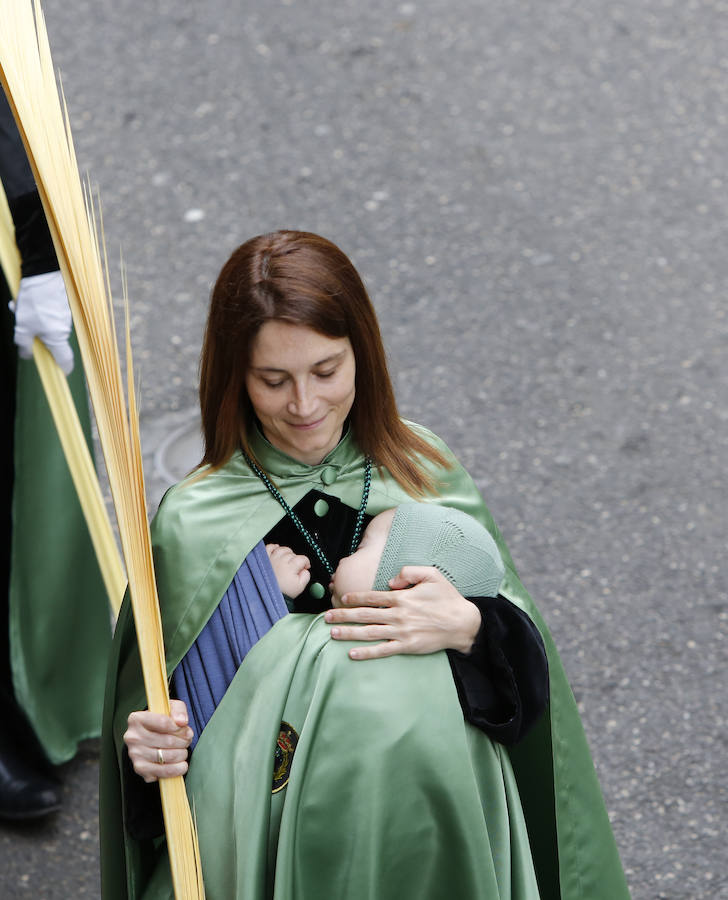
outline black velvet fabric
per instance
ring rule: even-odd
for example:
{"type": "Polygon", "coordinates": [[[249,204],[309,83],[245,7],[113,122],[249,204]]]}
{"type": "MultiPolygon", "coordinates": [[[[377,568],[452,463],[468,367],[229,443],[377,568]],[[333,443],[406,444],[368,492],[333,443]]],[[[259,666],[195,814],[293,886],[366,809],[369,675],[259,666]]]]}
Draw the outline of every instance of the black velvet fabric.
{"type": "MultiPolygon", "coordinates": [[[[306,528],[314,537],[334,570],[339,560],[352,552],[351,543],[355,526],[356,512],[337,498],[317,490],[312,490],[294,507],[294,511],[306,528]],[[324,516],[316,515],[315,506],[322,502],[328,506],[328,510],[324,516]]],[[[295,553],[308,556],[311,562],[311,577],[308,588],[291,601],[294,612],[318,613],[332,607],[329,589],[330,575],[311,547],[287,514],[273,528],[264,538],[264,543],[275,543],[292,548],[295,553]],[[321,598],[316,598],[310,594],[310,587],[315,584],[323,585],[325,593],[321,598]]],[[[362,533],[372,517],[365,514],[362,529],[362,533]]]]}
{"type": "Polygon", "coordinates": [[[541,635],[526,614],[503,596],[492,598],[469,598],[481,611],[482,625],[470,654],[464,655],[454,651],[448,651],[454,679],[465,718],[501,744],[513,745],[522,739],[542,716],[549,698],[548,662],[541,635]]]}

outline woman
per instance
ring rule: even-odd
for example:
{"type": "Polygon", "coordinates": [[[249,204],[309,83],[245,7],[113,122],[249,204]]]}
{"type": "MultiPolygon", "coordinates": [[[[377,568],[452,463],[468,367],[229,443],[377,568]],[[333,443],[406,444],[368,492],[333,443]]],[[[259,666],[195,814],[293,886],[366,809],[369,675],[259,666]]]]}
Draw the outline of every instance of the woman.
{"type": "Polygon", "coordinates": [[[237,250],[221,271],[213,292],[202,358],[200,394],[206,453],[198,471],[167,494],[154,523],[153,535],[168,667],[178,699],[171,719],[142,711],[144,698],[128,605],[119,620],[107,697],[102,783],[102,875],[105,896],[170,896],[162,846],[142,784],[186,771],[191,718],[197,741],[186,782],[197,812],[208,896],[233,897],[610,897],[628,895],[576,708],[551,641],[469,476],[435,435],[399,420],[374,312],[354,266],[338,248],[316,235],[280,232],[252,239],[237,250]],[[338,560],[354,549],[368,517],[412,498],[459,508],[480,520],[493,533],[507,567],[501,598],[464,598],[444,580],[427,573],[410,589],[350,594],[341,609],[330,609],[327,586],[338,560]],[[266,584],[261,540],[291,547],[311,558],[311,582],[289,616],[266,584]],[[549,714],[542,714],[546,678],[542,655],[545,642],[551,685],[549,714]]]}

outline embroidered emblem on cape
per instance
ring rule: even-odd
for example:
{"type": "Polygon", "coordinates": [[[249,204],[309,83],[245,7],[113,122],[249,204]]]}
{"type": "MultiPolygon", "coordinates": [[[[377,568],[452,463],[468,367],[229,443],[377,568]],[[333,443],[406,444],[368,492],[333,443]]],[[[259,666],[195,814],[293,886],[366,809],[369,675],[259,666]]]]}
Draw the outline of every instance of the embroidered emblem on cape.
{"type": "Polygon", "coordinates": [[[282,722],[276,744],[274,755],[274,764],[272,788],[272,793],[278,792],[287,785],[294,754],[299,737],[294,728],[288,722],[282,722]]]}

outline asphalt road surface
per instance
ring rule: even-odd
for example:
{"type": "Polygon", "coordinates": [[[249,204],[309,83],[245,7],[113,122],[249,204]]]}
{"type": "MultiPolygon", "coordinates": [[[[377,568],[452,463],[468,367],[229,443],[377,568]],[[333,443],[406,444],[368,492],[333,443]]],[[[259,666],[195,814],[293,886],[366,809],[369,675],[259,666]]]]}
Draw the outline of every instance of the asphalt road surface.
{"type": "MultiPolygon", "coordinates": [[[[360,267],[381,318],[402,413],[442,434],[473,474],[505,535],[522,576],[555,633],[583,715],[634,898],[728,898],[726,759],[728,688],[726,669],[727,596],[728,314],[726,309],[728,170],[728,3],[717,0],[597,0],[505,3],[488,0],[425,0],[391,4],[376,0],[250,0],[246,3],[115,0],[48,0],[46,10],[54,58],[62,70],[80,161],[103,191],[107,241],[113,259],[122,245],[131,293],[135,352],[142,379],[142,426],[152,505],[158,500],[166,477],[195,453],[194,414],[198,353],[210,284],[232,247],[253,234],[284,226],[318,231],[336,240],[360,267]]],[[[97,747],[91,742],[64,771],[64,811],[52,821],[24,829],[0,826],[0,897],[10,898],[98,897],[97,747]]]]}

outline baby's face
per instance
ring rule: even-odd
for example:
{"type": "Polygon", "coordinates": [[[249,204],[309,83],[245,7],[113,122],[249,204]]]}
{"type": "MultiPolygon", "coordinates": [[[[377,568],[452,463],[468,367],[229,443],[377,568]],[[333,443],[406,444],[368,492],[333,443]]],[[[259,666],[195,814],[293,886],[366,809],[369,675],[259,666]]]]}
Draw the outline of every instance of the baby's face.
{"type": "Polygon", "coordinates": [[[366,591],[372,588],[394,516],[395,510],[387,510],[373,518],[365,530],[358,548],[354,553],[340,561],[334,575],[330,586],[334,604],[337,605],[344,594],[357,591],[366,591]]]}

